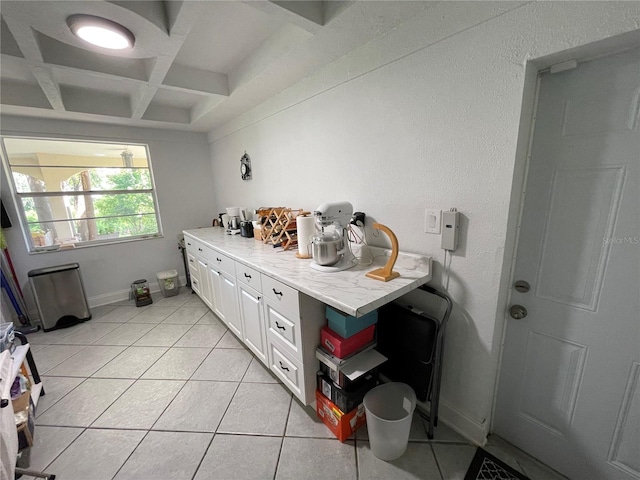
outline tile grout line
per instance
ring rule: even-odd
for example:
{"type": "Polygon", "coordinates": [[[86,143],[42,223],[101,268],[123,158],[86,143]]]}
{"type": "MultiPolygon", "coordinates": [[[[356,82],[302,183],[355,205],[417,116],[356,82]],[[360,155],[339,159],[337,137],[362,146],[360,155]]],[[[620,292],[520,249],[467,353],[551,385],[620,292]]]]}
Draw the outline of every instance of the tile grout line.
{"type": "Polygon", "coordinates": [[[283,433],[281,437],[281,441],[276,462],[276,467],[273,476],[273,480],[275,480],[277,476],[279,466],[285,439],[289,420],[291,414],[291,410],[293,407],[293,397],[294,396],[290,395],[289,407],[287,413],[284,425],[283,433]]]}

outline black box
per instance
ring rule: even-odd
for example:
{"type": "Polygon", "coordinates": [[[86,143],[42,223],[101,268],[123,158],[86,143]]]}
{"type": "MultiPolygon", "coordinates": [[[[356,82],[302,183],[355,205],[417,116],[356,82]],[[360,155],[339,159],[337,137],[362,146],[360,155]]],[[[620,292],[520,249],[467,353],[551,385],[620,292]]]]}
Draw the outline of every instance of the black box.
{"type": "Polygon", "coordinates": [[[319,371],[317,374],[317,387],[320,392],[328,398],[343,412],[349,412],[361,404],[366,393],[377,385],[378,376],[376,372],[369,372],[358,379],[358,390],[347,391],[339,386],[328,376],[319,371]]]}

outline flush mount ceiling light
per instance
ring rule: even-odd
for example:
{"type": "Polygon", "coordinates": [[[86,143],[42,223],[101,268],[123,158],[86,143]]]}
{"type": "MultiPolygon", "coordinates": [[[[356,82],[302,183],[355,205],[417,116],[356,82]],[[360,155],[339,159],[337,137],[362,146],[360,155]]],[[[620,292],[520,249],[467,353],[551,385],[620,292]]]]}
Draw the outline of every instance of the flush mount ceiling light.
{"type": "Polygon", "coordinates": [[[89,15],[78,14],[67,17],[67,23],[73,33],[78,37],[87,42],[97,46],[109,49],[119,50],[132,48],[135,42],[135,37],[128,29],[117,23],[103,18],[89,15]]]}

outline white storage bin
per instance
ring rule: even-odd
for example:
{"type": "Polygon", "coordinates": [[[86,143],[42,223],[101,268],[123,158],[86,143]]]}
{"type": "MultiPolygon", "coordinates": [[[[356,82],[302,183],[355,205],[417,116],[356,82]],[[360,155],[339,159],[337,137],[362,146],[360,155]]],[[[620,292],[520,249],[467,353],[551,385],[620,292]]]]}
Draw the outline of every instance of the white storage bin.
{"type": "Polygon", "coordinates": [[[178,273],[176,269],[172,270],[157,272],[157,278],[160,289],[162,293],[163,297],[168,297],[176,295],[179,293],[178,273]]]}

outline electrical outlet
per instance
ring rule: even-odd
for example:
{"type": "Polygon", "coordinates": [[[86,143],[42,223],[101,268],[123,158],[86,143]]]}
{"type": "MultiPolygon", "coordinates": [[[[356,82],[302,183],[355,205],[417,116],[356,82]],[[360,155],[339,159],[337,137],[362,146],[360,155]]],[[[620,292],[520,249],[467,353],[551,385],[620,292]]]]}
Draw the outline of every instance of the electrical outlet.
{"type": "Polygon", "coordinates": [[[440,234],[441,230],[441,222],[442,210],[425,209],[425,215],[424,232],[431,234],[440,234]]]}

